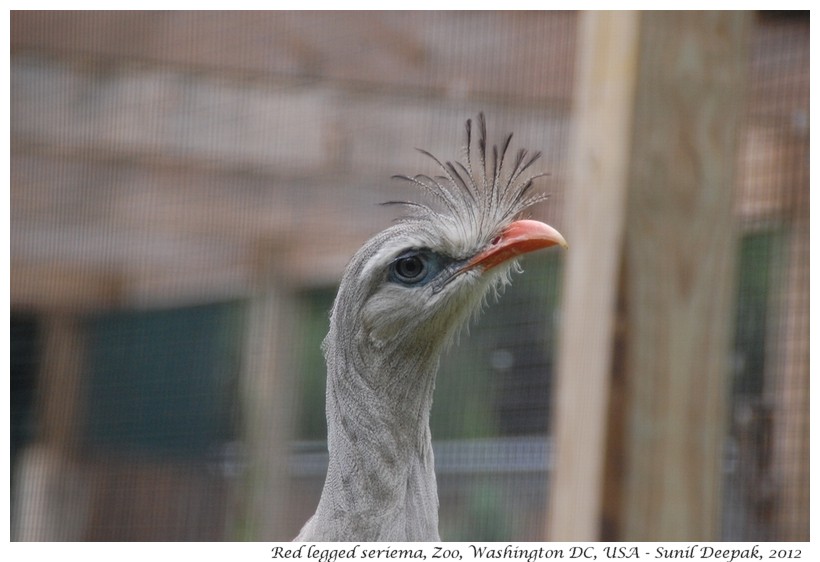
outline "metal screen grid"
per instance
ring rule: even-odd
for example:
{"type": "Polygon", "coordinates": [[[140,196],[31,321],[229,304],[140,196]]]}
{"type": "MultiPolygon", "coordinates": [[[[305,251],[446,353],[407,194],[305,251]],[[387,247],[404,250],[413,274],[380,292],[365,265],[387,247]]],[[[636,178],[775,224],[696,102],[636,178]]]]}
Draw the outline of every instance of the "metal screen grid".
{"type": "MultiPolygon", "coordinates": [[[[20,405],[13,420],[12,538],[19,540],[288,540],[314,510],[323,479],[323,363],[319,349],[331,296],[348,256],[393,217],[377,203],[407,195],[389,175],[429,172],[428,163],[412,149],[422,147],[445,159],[459,158],[465,119],[485,110],[493,142],[514,130],[514,145],[545,152],[539,167],[550,174],[539,185],[552,196],[533,213],[561,226],[571,119],[577,13],[41,13],[13,13],[11,71],[12,327],[12,405],[20,405]],[[87,400],[106,401],[106,392],[128,396],[151,391],[172,411],[200,391],[202,407],[223,422],[215,429],[184,422],[172,436],[166,418],[126,419],[132,430],[161,424],[135,448],[103,445],[97,438],[106,425],[87,400]],[[166,327],[127,341],[133,356],[149,359],[159,348],[180,359],[180,380],[199,381],[194,390],[149,377],[94,387],[102,373],[128,373],[112,360],[100,369],[106,325],[121,331],[143,314],[166,327]],[[280,327],[257,323],[249,309],[263,306],[280,315],[280,327]],[[204,445],[170,451],[155,442],[168,436],[204,445]],[[196,360],[206,356],[213,371],[205,383],[185,369],[209,370],[196,360]],[[247,377],[253,365],[271,366],[270,381],[247,377]],[[208,345],[188,323],[213,325],[208,345]],[[266,391],[273,401],[257,404],[247,395],[266,391]],[[178,314],[176,325],[161,319],[178,314]]],[[[742,134],[736,208],[741,263],[753,277],[739,285],[730,436],[725,465],[723,539],[788,540],[807,536],[808,420],[808,16],[757,16],[750,50],[748,115],[742,134]]],[[[445,540],[536,540],[543,537],[552,457],[549,427],[554,346],[560,332],[561,258],[535,258],[442,361],[432,419],[445,540]]]]}

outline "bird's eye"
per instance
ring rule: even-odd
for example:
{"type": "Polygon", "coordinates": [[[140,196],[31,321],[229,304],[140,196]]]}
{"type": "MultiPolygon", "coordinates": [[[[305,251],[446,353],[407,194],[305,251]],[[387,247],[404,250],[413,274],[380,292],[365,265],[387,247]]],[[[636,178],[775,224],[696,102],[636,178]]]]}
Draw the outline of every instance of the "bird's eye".
{"type": "Polygon", "coordinates": [[[426,265],[420,257],[416,256],[409,257],[403,258],[396,262],[395,270],[397,275],[404,280],[412,282],[423,278],[426,269],[426,265]]]}
{"type": "Polygon", "coordinates": [[[408,285],[420,284],[430,279],[435,268],[435,260],[432,253],[422,250],[410,250],[397,258],[391,263],[388,276],[390,281],[408,285]]]}

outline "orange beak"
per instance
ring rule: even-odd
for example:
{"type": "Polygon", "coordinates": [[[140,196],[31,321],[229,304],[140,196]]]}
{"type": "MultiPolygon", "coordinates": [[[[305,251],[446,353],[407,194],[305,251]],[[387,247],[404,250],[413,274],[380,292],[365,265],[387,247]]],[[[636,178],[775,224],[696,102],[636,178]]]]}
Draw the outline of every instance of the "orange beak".
{"type": "Polygon", "coordinates": [[[499,236],[494,239],[489,247],[475,256],[464,266],[464,270],[480,267],[486,271],[519,255],[556,245],[567,249],[568,245],[564,238],[556,229],[542,222],[531,220],[518,220],[505,228],[499,236]]]}

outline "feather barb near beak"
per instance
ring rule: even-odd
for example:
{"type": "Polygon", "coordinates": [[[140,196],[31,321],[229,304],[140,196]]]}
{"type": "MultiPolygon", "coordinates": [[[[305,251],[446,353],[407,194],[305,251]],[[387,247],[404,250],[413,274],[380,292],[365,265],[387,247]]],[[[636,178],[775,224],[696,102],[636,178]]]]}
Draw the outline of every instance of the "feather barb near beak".
{"type": "Polygon", "coordinates": [[[490,246],[469,260],[462,269],[466,270],[478,267],[488,270],[520,255],[551,246],[558,245],[567,250],[568,245],[563,236],[554,228],[544,223],[533,220],[518,220],[506,227],[499,236],[495,238],[490,246]]]}

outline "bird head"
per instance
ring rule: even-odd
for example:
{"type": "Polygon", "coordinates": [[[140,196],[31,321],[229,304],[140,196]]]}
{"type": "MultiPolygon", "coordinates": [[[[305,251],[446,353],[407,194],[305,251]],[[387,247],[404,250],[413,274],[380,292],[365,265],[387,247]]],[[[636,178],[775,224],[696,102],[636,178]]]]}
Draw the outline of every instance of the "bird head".
{"type": "Polygon", "coordinates": [[[402,397],[407,395],[407,387],[394,380],[398,373],[435,372],[440,353],[474,312],[480,310],[488,294],[498,293],[507,283],[517,256],[554,245],[567,247],[567,243],[557,230],[541,222],[519,218],[522,212],[546,196],[532,192],[533,181],[542,175],[527,172],[541,154],[519,150],[509,166],[507,155],[512,135],[507,136],[501,146],[487,150],[485,116],[479,114],[477,146],[473,146],[473,122],[466,122],[467,147],[464,162],[442,162],[426,151],[420,151],[435,162],[442,174],[433,177],[422,175],[397,177],[423,190],[430,203],[404,201],[387,203],[402,206],[409,212],[393,225],[370,239],[354,256],[345,271],[331,315],[331,328],[324,345],[329,363],[342,355],[359,366],[355,371],[369,378],[367,385],[395,389],[402,397]]]}

